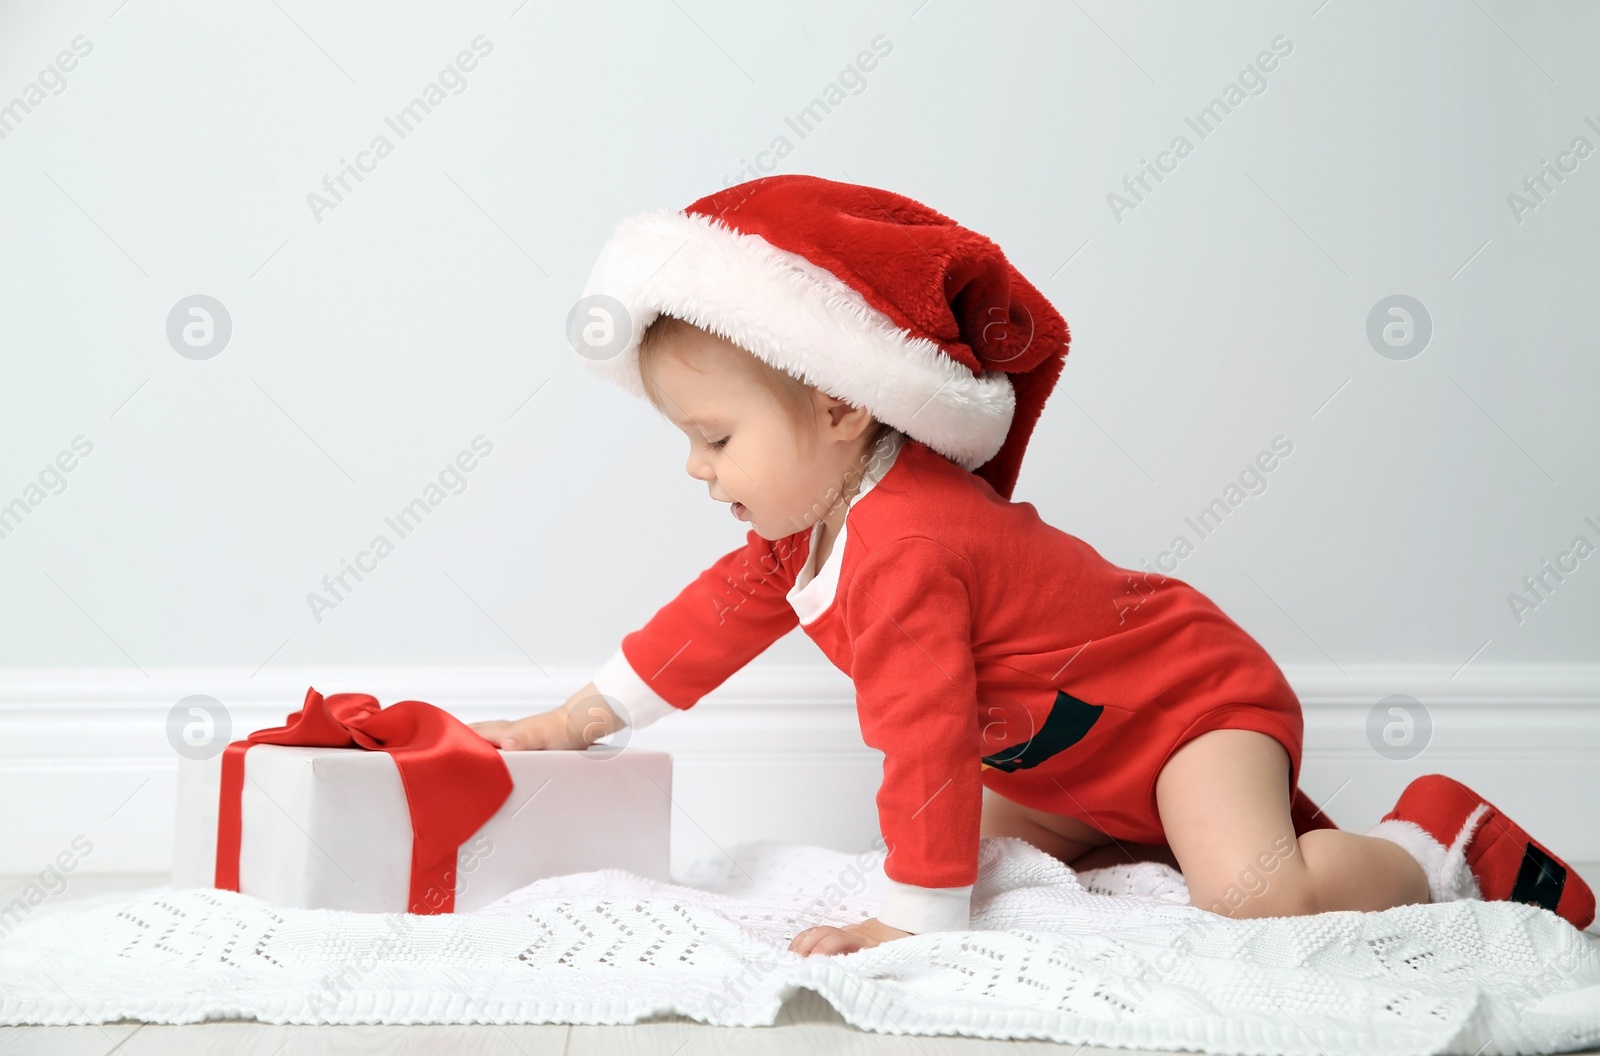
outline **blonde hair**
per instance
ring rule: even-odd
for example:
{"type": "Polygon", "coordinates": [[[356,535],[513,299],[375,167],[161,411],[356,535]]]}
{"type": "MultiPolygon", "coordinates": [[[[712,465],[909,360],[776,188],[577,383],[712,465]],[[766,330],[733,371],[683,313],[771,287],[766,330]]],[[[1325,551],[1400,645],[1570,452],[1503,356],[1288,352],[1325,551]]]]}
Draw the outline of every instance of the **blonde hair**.
{"type": "MultiPolygon", "coordinates": [[[[797,432],[815,439],[815,411],[814,394],[817,388],[741,349],[755,365],[758,379],[777,400],[797,432]]],[[[718,336],[681,318],[660,313],[641,335],[638,348],[638,367],[645,392],[651,404],[664,413],[666,398],[654,382],[653,366],[674,341],[694,331],[713,337],[718,336]]],[[[891,429],[889,425],[874,418],[875,427],[867,441],[869,447],[891,429]]]]}

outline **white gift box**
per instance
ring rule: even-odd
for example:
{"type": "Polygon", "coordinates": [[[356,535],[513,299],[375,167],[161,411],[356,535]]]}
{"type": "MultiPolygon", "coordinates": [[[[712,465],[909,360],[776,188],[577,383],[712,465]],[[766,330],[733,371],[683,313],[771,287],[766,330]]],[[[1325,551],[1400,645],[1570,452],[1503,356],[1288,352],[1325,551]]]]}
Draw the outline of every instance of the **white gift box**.
{"type": "MultiPolygon", "coordinates": [[[[255,744],[245,754],[245,779],[241,799],[240,892],[283,906],[397,913],[407,909],[411,869],[412,829],[404,788],[393,758],[387,752],[255,744]]],[[[585,751],[501,751],[514,785],[508,801],[459,849],[454,910],[478,909],[531,882],[553,876],[613,867],[669,883],[671,756],[665,752],[595,746],[585,751]]],[[[207,760],[180,759],[173,887],[214,887],[221,772],[221,754],[207,760]]]]}

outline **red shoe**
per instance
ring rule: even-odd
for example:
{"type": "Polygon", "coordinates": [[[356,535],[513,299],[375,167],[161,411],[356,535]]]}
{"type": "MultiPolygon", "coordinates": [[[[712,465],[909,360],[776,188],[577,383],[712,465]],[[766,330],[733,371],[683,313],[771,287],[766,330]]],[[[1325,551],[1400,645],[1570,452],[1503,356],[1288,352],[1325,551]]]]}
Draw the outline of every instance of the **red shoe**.
{"type": "Polygon", "coordinates": [[[1552,911],[1583,931],[1595,918],[1595,896],[1579,874],[1490,803],[1465,785],[1440,773],[1417,777],[1404,790],[1393,809],[1365,835],[1379,836],[1401,845],[1418,860],[1428,875],[1431,902],[1441,902],[1464,898],[1526,902],[1552,911]]]}

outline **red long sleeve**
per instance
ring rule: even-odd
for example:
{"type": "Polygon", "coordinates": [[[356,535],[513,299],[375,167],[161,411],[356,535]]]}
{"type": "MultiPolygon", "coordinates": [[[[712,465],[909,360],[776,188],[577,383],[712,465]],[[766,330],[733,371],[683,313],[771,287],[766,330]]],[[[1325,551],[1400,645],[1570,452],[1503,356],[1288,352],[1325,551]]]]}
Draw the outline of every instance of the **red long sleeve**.
{"type": "Polygon", "coordinates": [[[889,879],[922,887],[957,887],[975,883],[982,800],[981,735],[972,639],[971,599],[966,585],[974,576],[965,558],[933,540],[915,537],[896,540],[865,555],[841,591],[847,595],[846,626],[854,659],[852,671],[863,740],[884,753],[883,778],[877,798],[880,826],[888,851],[884,870],[889,879]]]}
{"type": "Polygon", "coordinates": [[[657,696],[678,709],[687,709],[797,625],[799,619],[785,597],[807,552],[804,533],[769,542],[750,530],[745,545],[726,554],[703,571],[643,626],[622,638],[621,651],[632,670],[657,696]]]}

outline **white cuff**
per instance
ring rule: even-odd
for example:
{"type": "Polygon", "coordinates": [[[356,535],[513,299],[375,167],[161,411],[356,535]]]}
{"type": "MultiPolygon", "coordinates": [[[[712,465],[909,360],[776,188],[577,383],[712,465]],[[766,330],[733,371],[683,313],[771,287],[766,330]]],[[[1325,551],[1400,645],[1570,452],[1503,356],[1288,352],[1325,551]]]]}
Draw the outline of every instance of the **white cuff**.
{"type": "Polygon", "coordinates": [[[591,680],[601,695],[619,702],[624,712],[620,717],[634,730],[642,729],[669,714],[680,711],[655,692],[634,670],[620,647],[600,667],[591,680]]]}
{"type": "Polygon", "coordinates": [[[1446,847],[1437,839],[1414,822],[1401,819],[1381,820],[1363,835],[1384,838],[1399,845],[1418,861],[1428,878],[1430,901],[1436,903],[1461,899],[1482,900],[1481,887],[1466,861],[1466,848],[1488,808],[1481,802],[1468,818],[1450,847],[1446,847]]]}
{"type": "Polygon", "coordinates": [[[970,897],[974,886],[934,888],[911,885],[888,879],[887,891],[877,918],[881,922],[897,929],[915,934],[933,931],[970,930],[970,897]]]}

